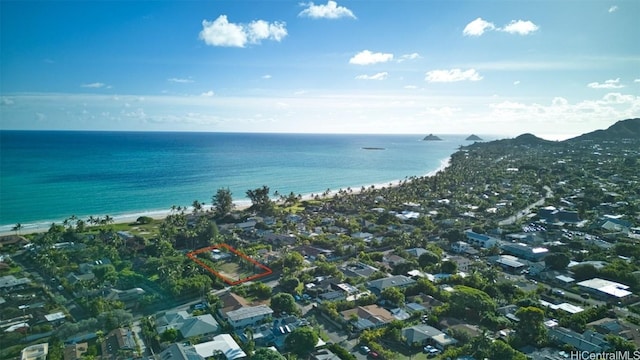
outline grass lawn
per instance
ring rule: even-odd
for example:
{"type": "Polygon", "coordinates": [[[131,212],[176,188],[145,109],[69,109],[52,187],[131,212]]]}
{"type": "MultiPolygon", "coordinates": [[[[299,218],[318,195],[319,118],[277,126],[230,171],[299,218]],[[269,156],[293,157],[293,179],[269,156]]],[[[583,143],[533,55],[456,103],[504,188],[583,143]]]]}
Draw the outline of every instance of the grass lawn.
{"type": "Polygon", "coordinates": [[[239,263],[228,261],[216,263],[217,267],[217,271],[221,274],[230,279],[234,281],[238,280],[243,279],[256,274],[254,271],[243,269],[241,269],[239,263]]]}

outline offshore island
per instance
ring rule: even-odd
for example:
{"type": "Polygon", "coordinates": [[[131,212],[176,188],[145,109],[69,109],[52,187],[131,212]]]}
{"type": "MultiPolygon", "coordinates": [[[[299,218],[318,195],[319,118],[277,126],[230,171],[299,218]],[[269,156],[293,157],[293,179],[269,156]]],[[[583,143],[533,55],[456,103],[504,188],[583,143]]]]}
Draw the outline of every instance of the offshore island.
{"type": "Polygon", "coordinates": [[[563,141],[546,141],[532,134],[460,147],[446,168],[431,176],[407,178],[395,186],[342,189],[305,199],[295,194],[272,196],[268,185],[246,191],[252,205],[236,210],[230,190],[222,188],[212,195],[212,206],[207,209],[196,201],[191,208],[176,207],[165,219],[142,217],[131,223],[115,224],[109,216],[87,219],[70,218],[41,233],[21,234],[21,224],[14,226],[15,234],[0,237],[0,359],[283,359],[349,360],[360,359],[563,359],[579,353],[634,352],[640,343],[640,119],[628,119],[604,129],[563,141]]]}

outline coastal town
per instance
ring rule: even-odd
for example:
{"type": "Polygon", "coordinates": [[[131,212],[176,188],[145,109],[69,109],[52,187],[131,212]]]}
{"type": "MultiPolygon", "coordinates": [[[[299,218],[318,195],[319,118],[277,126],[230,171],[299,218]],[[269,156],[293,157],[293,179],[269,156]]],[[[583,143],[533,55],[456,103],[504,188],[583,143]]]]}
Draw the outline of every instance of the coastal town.
{"type": "Polygon", "coordinates": [[[270,360],[283,359],[346,360],[385,359],[577,359],[593,354],[636,351],[640,344],[640,120],[623,120],[606,129],[563,141],[547,141],[530,134],[460,147],[446,168],[431,176],[410,177],[389,186],[335,189],[308,196],[271,193],[268,185],[246,191],[252,206],[236,210],[233,195],[228,189],[212,189],[212,199],[174,207],[163,220],[142,216],[132,223],[115,224],[110,216],[83,218],[72,216],[40,233],[23,234],[18,223],[13,234],[0,237],[0,359],[47,359],[270,360]]]}

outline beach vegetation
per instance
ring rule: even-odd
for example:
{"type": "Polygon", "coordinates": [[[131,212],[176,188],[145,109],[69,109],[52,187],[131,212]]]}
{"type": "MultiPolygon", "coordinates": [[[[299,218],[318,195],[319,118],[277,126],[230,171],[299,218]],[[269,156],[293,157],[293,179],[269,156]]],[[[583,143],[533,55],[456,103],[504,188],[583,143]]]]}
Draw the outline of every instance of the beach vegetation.
{"type": "Polygon", "coordinates": [[[222,218],[229,214],[233,210],[235,206],[234,201],[233,203],[232,193],[229,188],[221,188],[216,191],[216,193],[212,198],[212,204],[214,212],[216,218],[222,218]]]}

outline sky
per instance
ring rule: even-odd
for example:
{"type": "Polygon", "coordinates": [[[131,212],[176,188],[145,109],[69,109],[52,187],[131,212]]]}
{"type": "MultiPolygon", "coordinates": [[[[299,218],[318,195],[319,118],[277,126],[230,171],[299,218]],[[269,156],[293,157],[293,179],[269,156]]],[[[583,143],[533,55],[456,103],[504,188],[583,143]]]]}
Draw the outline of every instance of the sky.
{"type": "Polygon", "coordinates": [[[493,134],[515,136],[524,133],[560,140],[609,126],[619,120],[640,117],[640,0],[603,0],[443,1],[420,0],[350,0],[312,2],[280,0],[139,1],[135,0],[86,1],[0,0],[0,129],[42,130],[175,131],[328,133],[459,134],[493,134]]]}

